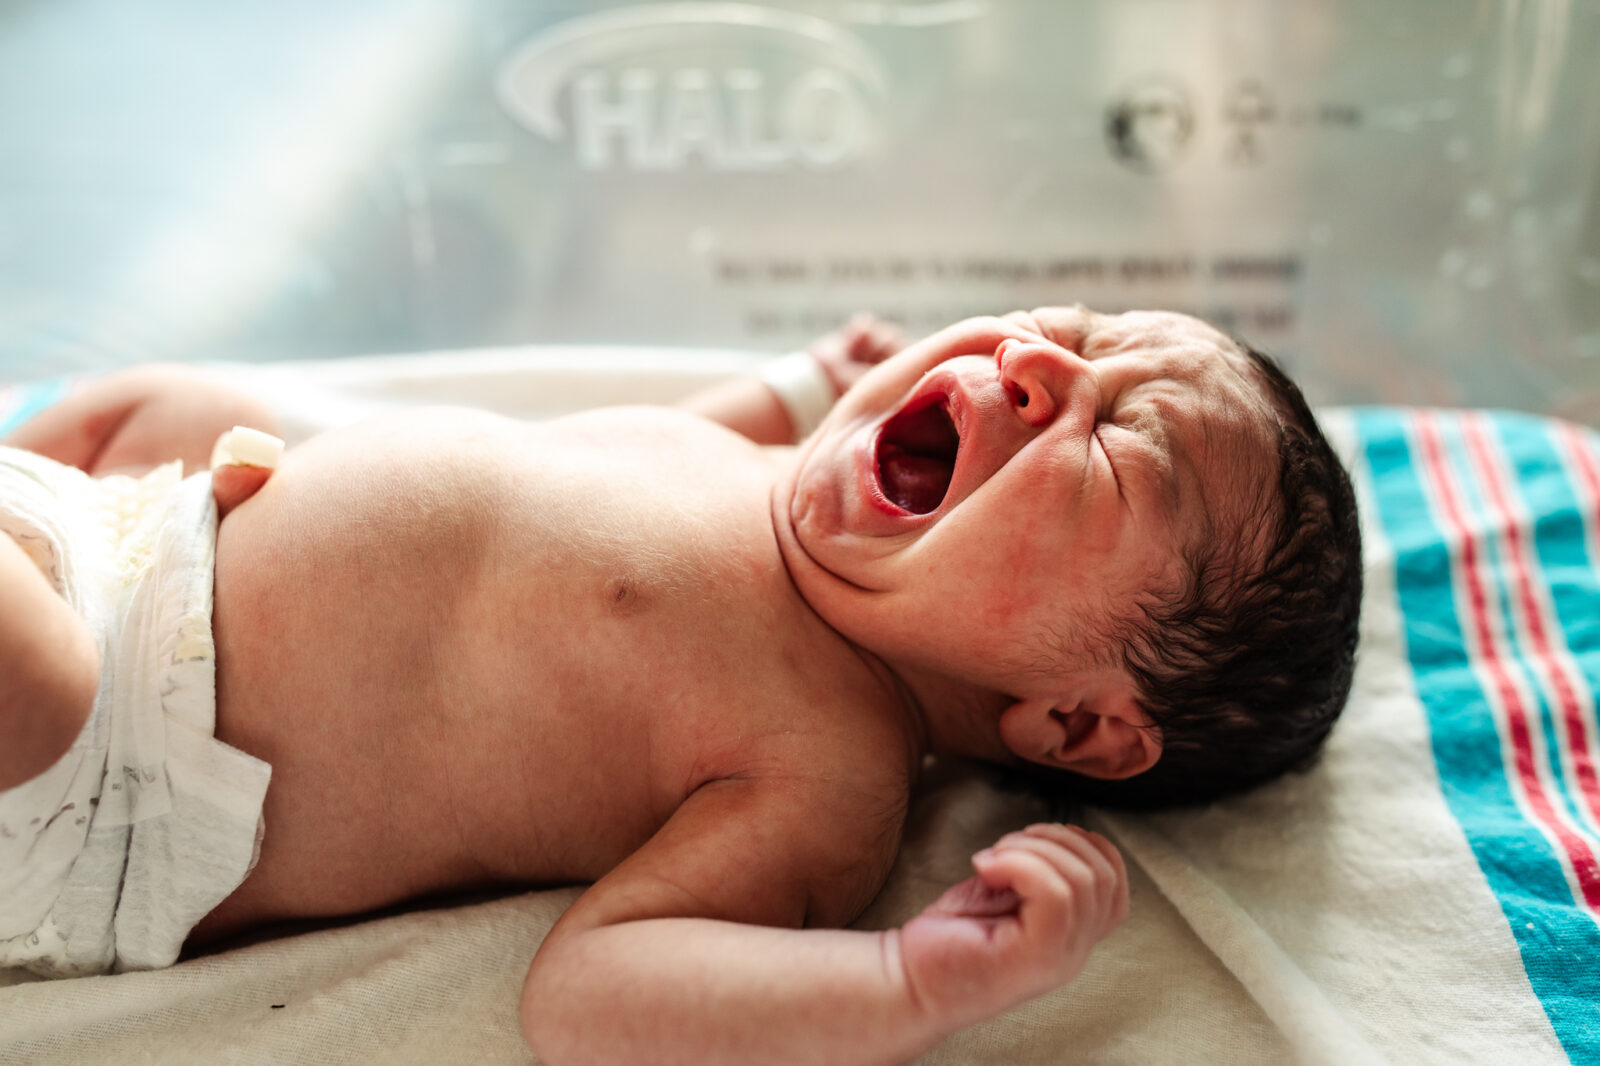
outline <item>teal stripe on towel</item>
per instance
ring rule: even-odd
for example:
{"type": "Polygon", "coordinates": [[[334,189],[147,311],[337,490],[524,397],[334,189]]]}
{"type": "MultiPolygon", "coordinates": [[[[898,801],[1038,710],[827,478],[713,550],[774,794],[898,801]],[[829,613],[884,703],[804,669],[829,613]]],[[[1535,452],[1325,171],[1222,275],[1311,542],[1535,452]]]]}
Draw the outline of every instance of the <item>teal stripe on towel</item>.
{"type": "MultiPolygon", "coordinates": [[[[1549,641],[1561,659],[1550,666],[1555,682],[1546,685],[1545,704],[1550,717],[1547,736],[1561,738],[1556,718],[1567,719],[1574,709],[1567,704],[1576,697],[1576,711],[1592,725],[1592,693],[1600,689],[1600,648],[1596,623],[1600,618],[1600,584],[1587,547],[1578,498],[1553,437],[1557,425],[1541,419],[1500,415],[1494,419],[1494,439],[1514,478],[1516,495],[1532,525],[1523,529],[1534,568],[1534,584],[1548,614],[1549,641]]],[[[1554,760],[1553,769],[1574,818],[1595,834],[1600,828],[1595,819],[1596,797],[1584,790],[1595,785],[1594,775],[1577,772],[1567,759],[1554,760]]],[[[1591,735],[1583,748],[1592,748],[1594,739],[1591,735]]]]}
{"type": "MultiPolygon", "coordinates": [[[[1574,475],[1557,446],[1560,427],[1550,420],[1501,413],[1494,418],[1496,438],[1516,478],[1517,490],[1534,522],[1529,535],[1537,582],[1555,620],[1553,637],[1568,654],[1567,673],[1573,674],[1579,713],[1590,731],[1586,748],[1591,756],[1600,748],[1600,738],[1593,735],[1595,694],[1600,692],[1600,561],[1593,557],[1590,538],[1600,517],[1583,503],[1574,475]]],[[[1529,974],[1574,1062],[1600,1063],[1600,925],[1576,907],[1549,934],[1537,956],[1524,955],[1529,974]]],[[[1584,809],[1577,821],[1595,834],[1594,809],[1593,779],[1581,780],[1566,766],[1559,776],[1573,810],[1584,809]]],[[[1600,437],[1582,432],[1573,439],[1595,465],[1600,468],[1600,437]]]]}
{"type": "MultiPolygon", "coordinates": [[[[1580,819],[1577,796],[1561,757],[1557,717],[1560,713],[1557,687],[1549,683],[1549,663],[1543,671],[1532,668],[1540,655],[1540,645],[1529,628],[1527,591],[1548,600],[1541,573],[1531,559],[1533,532],[1525,506],[1514,523],[1502,510],[1525,504],[1496,430],[1515,419],[1478,419],[1477,440],[1487,444],[1488,460],[1496,465],[1495,478],[1504,497],[1497,501],[1482,466],[1483,456],[1471,459],[1461,417],[1442,419],[1448,457],[1470,514],[1482,526],[1480,571],[1487,576],[1497,606],[1507,669],[1529,699],[1524,709],[1530,717],[1531,735],[1543,738],[1542,758],[1537,750],[1534,757],[1550,786],[1549,799],[1570,822],[1580,819]],[[1522,548],[1519,552],[1513,544],[1513,532],[1522,548]]],[[[1554,620],[1541,617],[1533,624],[1552,623],[1543,629],[1544,645],[1559,647],[1565,643],[1554,620]]]]}
{"type": "MultiPolygon", "coordinates": [[[[1411,413],[1367,408],[1358,412],[1356,422],[1372,481],[1378,519],[1396,551],[1396,587],[1404,617],[1406,645],[1418,695],[1427,714],[1442,790],[1513,933],[1530,983],[1571,1061],[1582,1066],[1600,1066],[1600,925],[1576,901],[1554,847],[1513,798],[1500,732],[1489,698],[1469,658],[1464,628],[1470,621],[1452,583],[1452,554],[1461,548],[1446,535],[1425,488],[1411,413]]],[[[1532,506],[1544,507],[1553,489],[1546,480],[1565,476],[1548,454],[1542,458],[1523,439],[1548,422],[1494,415],[1495,435],[1519,442],[1510,452],[1519,492],[1532,506]]],[[[1561,561],[1567,609],[1587,613],[1589,627],[1600,608],[1600,578],[1589,559],[1578,581],[1569,568],[1572,546],[1539,543],[1536,550],[1540,581],[1550,582],[1554,559],[1561,561]]],[[[1461,451],[1456,416],[1438,412],[1451,465],[1473,517],[1482,520],[1482,489],[1461,451]]],[[[1503,568],[1489,573],[1502,609],[1515,588],[1506,586],[1503,568]]],[[[1539,536],[1572,535],[1572,523],[1539,525],[1539,536]]],[[[1481,545],[1494,562],[1503,562],[1502,546],[1481,545]]],[[[1548,724],[1536,701],[1527,707],[1530,718],[1548,724]]],[[[1512,653],[1524,653],[1524,644],[1508,640],[1512,653]]]]}

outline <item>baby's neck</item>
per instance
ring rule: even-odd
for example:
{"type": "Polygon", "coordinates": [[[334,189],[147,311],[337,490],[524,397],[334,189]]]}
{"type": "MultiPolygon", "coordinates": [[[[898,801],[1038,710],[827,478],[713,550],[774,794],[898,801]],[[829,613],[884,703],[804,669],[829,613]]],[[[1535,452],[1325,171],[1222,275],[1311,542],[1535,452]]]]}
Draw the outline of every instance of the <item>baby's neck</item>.
{"type": "Polygon", "coordinates": [[[807,593],[813,582],[839,581],[806,573],[820,569],[796,543],[794,534],[786,531],[789,495],[793,488],[792,479],[802,454],[796,449],[763,448],[774,475],[768,490],[775,535],[796,590],[817,617],[850,645],[874,674],[897,694],[919,753],[973,758],[1001,764],[1016,762],[999,738],[998,723],[1001,712],[1013,702],[1008,696],[920,665],[896,659],[850,637],[830,617],[825,605],[807,593]]]}
{"type": "Polygon", "coordinates": [[[857,647],[863,656],[880,664],[892,679],[914,720],[921,753],[972,758],[995,763],[1006,763],[1013,759],[1001,740],[998,729],[999,714],[1012,702],[1008,697],[967,682],[962,682],[926,668],[892,662],[877,656],[869,650],[857,647]]]}

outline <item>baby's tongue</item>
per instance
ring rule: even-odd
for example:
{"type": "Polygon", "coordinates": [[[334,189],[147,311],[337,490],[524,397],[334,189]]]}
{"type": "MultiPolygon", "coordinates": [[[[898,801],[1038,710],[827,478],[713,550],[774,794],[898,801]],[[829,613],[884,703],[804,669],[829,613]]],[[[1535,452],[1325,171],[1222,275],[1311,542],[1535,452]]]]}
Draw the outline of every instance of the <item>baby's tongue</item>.
{"type": "Polygon", "coordinates": [[[945,459],[908,454],[896,449],[886,449],[879,462],[881,482],[886,496],[897,505],[915,514],[926,514],[936,509],[942,501],[948,489],[951,477],[951,464],[945,459]]]}

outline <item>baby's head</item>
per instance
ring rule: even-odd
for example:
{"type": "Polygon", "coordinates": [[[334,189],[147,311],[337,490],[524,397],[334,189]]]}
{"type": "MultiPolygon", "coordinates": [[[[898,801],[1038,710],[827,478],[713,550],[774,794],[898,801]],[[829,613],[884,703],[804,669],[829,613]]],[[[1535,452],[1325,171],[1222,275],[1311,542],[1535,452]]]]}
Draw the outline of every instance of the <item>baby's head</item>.
{"type": "Polygon", "coordinates": [[[1351,483],[1298,388],[1272,359],[1241,344],[1276,413],[1276,474],[1263,483],[1239,485],[1252,516],[1237,540],[1225,537],[1196,544],[1186,556],[1182,582],[1145,600],[1118,640],[1124,660],[1140,691],[1142,710],[1162,736],[1161,757],[1145,772],[1119,781],[1080,777],[1068,786],[1077,797],[1116,806],[1151,807],[1201,802],[1253,787],[1310,761],[1343,709],[1352,681],[1363,585],[1359,522],[1351,483]]]}
{"type": "Polygon", "coordinates": [[[1136,807],[1199,802],[1247,788],[1306,761],[1327,734],[1349,691],[1361,594],[1360,537],[1350,483],[1296,387],[1271,361],[1190,317],[1155,313],[1102,316],[1078,307],[963,321],[912,346],[867,375],[802,447],[797,467],[774,495],[777,532],[798,587],[824,619],[893,668],[919,700],[936,748],[1024,764],[1085,799],[1136,807]]]}

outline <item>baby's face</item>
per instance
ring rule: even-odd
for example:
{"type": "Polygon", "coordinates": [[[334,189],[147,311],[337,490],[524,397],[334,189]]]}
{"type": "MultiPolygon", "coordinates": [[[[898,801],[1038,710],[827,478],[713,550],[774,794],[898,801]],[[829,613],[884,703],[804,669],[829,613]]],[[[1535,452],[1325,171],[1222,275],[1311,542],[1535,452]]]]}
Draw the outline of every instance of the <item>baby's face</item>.
{"type": "Polygon", "coordinates": [[[1090,668],[1091,655],[1141,594],[1175,588],[1183,575],[1183,552],[1204,537],[1239,537],[1261,486],[1276,470],[1272,408],[1234,342],[1196,319],[1162,312],[1103,316],[1077,307],[963,321],[912,346],[863,377],[806,444],[774,499],[778,534],[797,584],[815,609],[846,636],[874,651],[1021,698],[1046,697],[1090,668]]]}

